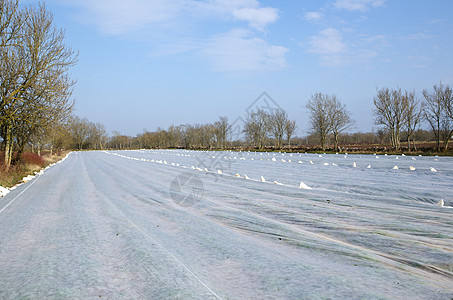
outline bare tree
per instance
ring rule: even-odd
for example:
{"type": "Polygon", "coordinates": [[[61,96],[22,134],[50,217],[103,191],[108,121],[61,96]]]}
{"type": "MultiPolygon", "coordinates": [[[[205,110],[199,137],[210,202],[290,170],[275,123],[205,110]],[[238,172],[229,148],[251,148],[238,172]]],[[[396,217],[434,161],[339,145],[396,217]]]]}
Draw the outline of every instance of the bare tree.
{"type": "Polygon", "coordinates": [[[216,131],[214,125],[212,124],[203,124],[205,125],[200,125],[199,130],[200,142],[200,146],[199,144],[198,148],[205,148],[210,149],[214,146],[215,140],[215,135],[216,131]]]}
{"type": "Polygon", "coordinates": [[[228,135],[231,129],[227,117],[219,117],[219,120],[214,123],[214,129],[215,129],[214,133],[217,145],[217,147],[221,149],[225,149],[228,135]]]}
{"type": "Polygon", "coordinates": [[[407,116],[408,107],[402,93],[401,89],[393,90],[386,88],[382,88],[374,99],[374,103],[375,107],[373,111],[376,117],[376,125],[384,125],[390,134],[392,145],[396,150],[400,149],[401,132],[404,127],[407,116]]]}
{"type": "Polygon", "coordinates": [[[131,148],[132,142],[132,138],[128,136],[124,135],[117,131],[113,131],[113,136],[108,143],[110,148],[119,149],[124,149],[131,148]]]}
{"type": "Polygon", "coordinates": [[[436,139],[437,151],[441,152],[441,143],[442,141],[444,152],[448,147],[448,143],[453,133],[453,123],[449,110],[451,115],[452,90],[450,86],[440,83],[438,87],[436,84],[433,88],[434,90],[431,94],[427,90],[423,90],[424,102],[424,113],[425,117],[432,129],[436,139]]]}
{"type": "Polygon", "coordinates": [[[194,126],[190,124],[187,124],[183,125],[178,125],[181,139],[181,143],[184,149],[189,149],[192,144],[193,144],[194,136],[194,126]]]}
{"type": "Polygon", "coordinates": [[[169,147],[171,148],[176,147],[178,146],[178,142],[180,139],[180,132],[179,128],[173,125],[172,125],[168,128],[167,132],[168,132],[169,143],[169,147]]]}
{"type": "Polygon", "coordinates": [[[263,149],[269,130],[269,122],[270,116],[268,112],[262,109],[257,109],[257,111],[251,111],[246,117],[246,123],[243,130],[246,135],[247,139],[253,142],[255,146],[259,148],[259,149],[263,149]]]}
{"type": "Polygon", "coordinates": [[[447,85],[444,90],[445,97],[444,100],[444,104],[447,115],[448,119],[449,117],[450,122],[453,122],[453,94],[452,89],[451,87],[447,85]]]}
{"type": "Polygon", "coordinates": [[[108,135],[104,125],[100,123],[96,123],[95,125],[96,135],[96,149],[103,150],[108,141],[108,135]]]}
{"type": "Polygon", "coordinates": [[[0,3],[0,47],[9,47],[13,46],[17,44],[20,37],[20,33],[22,29],[24,22],[23,14],[19,8],[19,0],[1,0],[0,3]]]}
{"type": "Polygon", "coordinates": [[[288,146],[290,149],[291,145],[291,138],[297,128],[296,123],[296,121],[286,120],[284,128],[286,137],[288,146]]]}
{"type": "Polygon", "coordinates": [[[22,130],[27,123],[29,129],[40,131],[67,117],[71,111],[73,104],[71,100],[72,88],[75,82],[67,75],[68,68],[76,63],[76,54],[64,44],[64,32],[55,28],[53,24],[53,16],[47,12],[44,5],[18,10],[17,1],[2,1],[0,5],[1,10],[0,27],[1,33],[0,62],[0,122],[2,137],[5,141],[5,166],[9,168],[17,137],[28,138],[35,132],[22,130]]]}
{"type": "Polygon", "coordinates": [[[411,138],[412,140],[414,150],[416,150],[415,137],[415,132],[419,126],[422,120],[423,112],[422,107],[420,101],[416,98],[414,90],[411,92],[405,91],[403,97],[404,102],[407,107],[406,120],[405,119],[406,130],[407,136],[408,150],[411,151],[411,138]]]}
{"type": "Polygon", "coordinates": [[[310,117],[309,122],[310,127],[313,132],[318,134],[322,150],[326,149],[327,136],[331,129],[331,121],[329,115],[329,110],[330,108],[329,101],[330,103],[329,96],[321,93],[314,93],[311,98],[306,105],[310,113],[310,117]]]}
{"type": "Polygon", "coordinates": [[[77,149],[80,150],[84,149],[85,145],[87,144],[90,137],[90,123],[87,118],[80,119],[80,118],[76,116],[71,119],[70,124],[70,132],[77,149]]]}
{"type": "Polygon", "coordinates": [[[333,95],[328,98],[328,113],[330,121],[330,128],[332,132],[334,140],[334,147],[335,151],[339,151],[339,134],[348,129],[355,123],[350,116],[350,113],[346,110],[346,106],[342,104],[336,95],[333,95]]]}
{"type": "Polygon", "coordinates": [[[281,109],[276,109],[273,113],[269,115],[269,127],[270,131],[274,137],[275,138],[276,146],[277,149],[281,149],[282,145],[282,142],[285,131],[285,125],[288,120],[288,116],[287,112],[281,109]]]}

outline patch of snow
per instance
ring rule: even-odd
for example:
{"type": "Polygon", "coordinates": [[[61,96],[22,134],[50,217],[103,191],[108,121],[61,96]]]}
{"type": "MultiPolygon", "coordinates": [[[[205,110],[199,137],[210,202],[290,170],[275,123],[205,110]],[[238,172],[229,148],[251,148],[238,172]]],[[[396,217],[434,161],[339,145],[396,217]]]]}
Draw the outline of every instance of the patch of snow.
{"type": "Polygon", "coordinates": [[[0,186],[0,198],[7,195],[10,191],[11,190],[2,186],[0,186]]]}

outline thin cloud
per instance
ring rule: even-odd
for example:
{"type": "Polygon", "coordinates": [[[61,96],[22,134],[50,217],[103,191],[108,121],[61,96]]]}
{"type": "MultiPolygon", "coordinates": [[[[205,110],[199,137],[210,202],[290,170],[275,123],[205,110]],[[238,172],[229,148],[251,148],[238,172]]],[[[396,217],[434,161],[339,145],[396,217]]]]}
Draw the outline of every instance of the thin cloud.
{"type": "Polygon", "coordinates": [[[334,5],[337,9],[343,9],[351,11],[365,11],[371,8],[375,8],[378,7],[383,6],[385,2],[385,0],[337,0],[334,5]]]}
{"type": "Polygon", "coordinates": [[[343,34],[338,30],[334,28],[328,28],[319,32],[317,36],[312,36],[309,41],[309,47],[308,52],[313,53],[319,55],[321,59],[321,64],[329,66],[339,66],[345,64],[345,60],[343,56],[347,48],[345,43],[343,41],[343,34]]]}
{"type": "Polygon", "coordinates": [[[445,19],[434,19],[427,22],[429,24],[433,24],[444,23],[445,21],[445,19]]]}
{"type": "Polygon", "coordinates": [[[278,11],[276,8],[268,7],[262,7],[258,0],[201,0],[203,1],[186,0],[189,9],[189,13],[194,14],[197,18],[200,17],[217,18],[222,17],[226,20],[247,21],[251,27],[261,30],[268,25],[278,20],[278,11]]]}
{"type": "Polygon", "coordinates": [[[346,41],[345,37],[345,33],[335,28],[328,28],[321,31],[316,35],[309,38],[307,52],[315,54],[319,56],[321,65],[332,67],[338,67],[353,64],[360,65],[364,67],[371,61],[377,58],[382,49],[390,46],[387,42],[385,36],[379,35],[372,36],[366,35],[350,35],[346,41]]]}
{"type": "Polygon", "coordinates": [[[268,7],[264,8],[242,8],[233,11],[233,16],[239,20],[243,20],[249,22],[250,26],[258,30],[263,31],[267,25],[275,22],[278,18],[278,14],[276,9],[268,7]]]}
{"type": "Polygon", "coordinates": [[[419,33],[414,33],[407,36],[406,39],[408,40],[412,40],[417,41],[429,39],[433,37],[426,32],[417,32],[419,33]]]}
{"type": "Polygon", "coordinates": [[[285,55],[289,50],[284,47],[271,45],[264,40],[253,36],[246,30],[237,29],[215,37],[209,40],[206,45],[200,52],[202,55],[206,55],[210,58],[213,69],[219,71],[237,72],[248,71],[271,70],[280,69],[286,67],[285,55]]]}
{"type": "Polygon", "coordinates": [[[307,21],[317,21],[321,19],[322,19],[322,14],[318,12],[306,12],[304,15],[304,19],[307,21]]]}
{"type": "Polygon", "coordinates": [[[113,35],[127,34],[144,28],[158,30],[162,29],[163,24],[165,28],[171,23],[176,23],[177,26],[185,27],[185,24],[181,24],[182,20],[191,20],[194,22],[201,22],[214,19],[225,22],[238,21],[246,22],[249,26],[262,32],[268,25],[278,21],[278,9],[270,7],[262,7],[257,0],[236,1],[214,0],[195,1],[193,0],[174,0],[170,1],[164,0],[130,0],[126,1],[122,0],[81,0],[79,1],[69,1],[73,6],[77,6],[83,8],[84,18],[86,21],[97,25],[102,32],[113,35]]]}
{"type": "Polygon", "coordinates": [[[309,51],[316,54],[326,55],[335,54],[345,51],[346,47],[345,43],[343,41],[343,37],[342,33],[338,30],[334,28],[328,28],[319,32],[319,34],[311,37],[309,42],[310,46],[309,51]]]}
{"type": "Polygon", "coordinates": [[[84,21],[95,24],[103,33],[111,35],[121,35],[126,34],[140,30],[149,25],[162,24],[169,23],[176,19],[180,14],[184,6],[182,1],[175,0],[170,2],[163,0],[156,0],[152,1],[142,0],[130,0],[126,1],[120,0],[99,0],[95,1],[89,0],[84,0],[77,2],[72,2],[72,4],[83,8],[83,15],[80,16],[84,21]]]}
{"type": "Polygon", "coordinates": [[[280,19],[276,8],[262,6],[258,0],[152,0],[78,0],[70,0],[71,5],[81,8],[86,21],[92,23],[104,34],[134,37],[152,45],[153,51],[152,56],[161,55],[174,55],[191,52],[202,53],[217,71],[252,71],[278,69],[286,66],[285,55],[287,51],[286,47],[271,45],[260,37],[268,26],[280,19]],[[241,26],[242,30],[215,32],[216,24],[229,25],[233,28],[241,26]],[[195,30],[200,25],[209,24],[209,30],[195,30]]]}

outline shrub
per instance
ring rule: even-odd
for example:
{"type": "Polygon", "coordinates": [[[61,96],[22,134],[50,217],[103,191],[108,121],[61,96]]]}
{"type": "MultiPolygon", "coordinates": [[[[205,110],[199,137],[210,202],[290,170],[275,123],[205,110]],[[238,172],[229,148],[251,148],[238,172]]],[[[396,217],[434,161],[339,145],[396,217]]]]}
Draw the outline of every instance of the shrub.
{"type": "Polygon", "coordinates": [[[36,165],[40,167],[43,167],[45,164],[44,158],[35,153],[28,152],[21,154],[21,162],[28,165],[36,165]]]}

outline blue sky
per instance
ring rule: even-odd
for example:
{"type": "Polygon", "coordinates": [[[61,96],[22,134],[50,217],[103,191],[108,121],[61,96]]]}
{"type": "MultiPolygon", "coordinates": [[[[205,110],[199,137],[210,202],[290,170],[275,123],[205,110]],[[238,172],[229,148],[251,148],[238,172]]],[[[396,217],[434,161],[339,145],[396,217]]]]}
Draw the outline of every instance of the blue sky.
{"type": "MultiPolygon", "coordinates": [[[[245,114],[245,110],[264,90],[299,124],[298,136],[305,135],[308,130],[308,114],[304,105],[313,93],[318,92],[337,95],[345,104],[357,123],[354,131],[372,131],[374,121],[372,113],[373,98],[378,88],[384,87],[410,89],[419,93],[440,82],[453,85],[453,23],[451,16],[453,0],[423,1],[355,0],[298,1],[214,0],[46,0],[46,7],[54,13],[56,25],[65,28],[68,45],[79,50],[79,62],[70,72],[78,80],[74,93],[78,115],[104,124],[110,133],[115,130],[130,135],[184,123],[199,124],[214,122],[221,116],[227,116],[231,121],[245,114]]],[[[23,0],[23,4],[36,2],[23,0]]]]}

